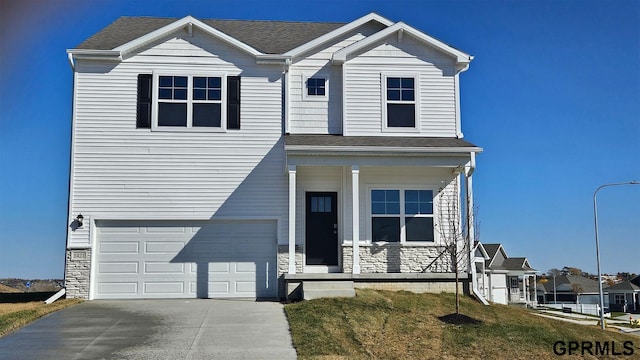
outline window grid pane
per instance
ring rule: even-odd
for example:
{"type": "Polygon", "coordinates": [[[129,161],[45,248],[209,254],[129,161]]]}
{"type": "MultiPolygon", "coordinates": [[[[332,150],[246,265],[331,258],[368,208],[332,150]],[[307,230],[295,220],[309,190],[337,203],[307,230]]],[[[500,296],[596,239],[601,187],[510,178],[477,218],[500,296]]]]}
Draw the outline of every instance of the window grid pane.
{"type": "Polygon", "coordinates": [[[198,100],[221,101],[221,77],[194,77],[194,83],[193,96],[194,100],[198,100]]]}
{"type": "Polygon", "coordinates": [[[325,94],[325,83],[326,79],[322,78],[310,78],[308,79],[307,80],[307,95],[314,96],[324,96],[325,94]]]}
{"type": "Polygon", "coordinates": [[[400,207],[399,190],[372,190],[372,214],[387,214],[400,215],[400,207]]]}
{"type": "Polygon", "coordinates": [[[394,101],[415,101],[414,79],[410,78],[388,77],[387,80],[387,100],[394,101]]]}

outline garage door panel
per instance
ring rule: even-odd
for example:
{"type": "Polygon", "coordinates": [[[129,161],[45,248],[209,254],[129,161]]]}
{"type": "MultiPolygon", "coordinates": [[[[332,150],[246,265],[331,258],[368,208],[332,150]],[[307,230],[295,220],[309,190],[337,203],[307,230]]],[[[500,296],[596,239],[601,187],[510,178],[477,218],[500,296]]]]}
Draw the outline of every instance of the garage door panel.
{"type": "Polygon", "coordinates": [[[145,267],[144,272],[147,274],[184,274],[184,264],[178,263],[151,262],[145,262],[145,267]]]}
{"type": "Polygon", "coordinates": [[[148,281],[144,283],[143,290],[143,294],[159,295],[160,294],[173,295],[180,294],[180,295],[184,293],[184,282],[156,281],[157,282],[148,281]]]}
{"type": "Polygon", "coordinates": [[[97,265],[94,298],[134,298],[229,297],[273,297],[277,296],[276,281],[276,221],[218,221],[206,222],[170,221],[166,222],[98,221],[97,265]],[[204,274],[198,272],[198,266],[203,266],[204,274]]]}
{"type": "Polygon", "coordinates": [[[138,242],[131,242],[113,241],[111,242],[104,242],[100,244],[99,251],[104,254],[139,254],[139,246],[138,242]]]}
{"type": "Polygon", "coordinates": [[[138,282],[102,282],[97,284],[97,289],[100,294],[125,297],[135,296],[138,291],[138,282]]]}
{"type": "Polygon", "coordinates": [[[137,274],[139,271],[139,264],[136,260],[136,262],[100,262],[98,265],[98,274],[137,274]]]}
{"type": "Polygon", "coordinates": [[[145,253],[152,254],[150,253],[167,254],[175,254],[185,247],[185,242],[179,241],[145,241],[145,253]]]}

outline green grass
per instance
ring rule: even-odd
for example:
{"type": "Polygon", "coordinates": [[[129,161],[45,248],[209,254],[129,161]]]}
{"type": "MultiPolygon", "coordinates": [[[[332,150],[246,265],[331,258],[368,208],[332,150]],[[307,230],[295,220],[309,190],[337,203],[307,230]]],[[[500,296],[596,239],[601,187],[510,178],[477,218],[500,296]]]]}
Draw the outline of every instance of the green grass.
{"type": "Polygon", "coordinates": [[[558,357],[553,351],[555,341],[603,342],[614,341],[620,350],[624,341],[632,341],[635,348],[634,355],[624,357],[628,359],[640,358],[640,338],[609,331],[602,332],[599,328],[572,324],[538,316],[525,309],[500,305],[485,306],[465,296],[461,300],[461,317],[447,316],[454,312],[455,299],[453,294],[414,294],[406,292],[395,292],[364,290],[358,292],[355,298],[318,299],[285,305],[285,309],[291,329],[294,344],[300,359],[513,359],[554,359],[558,357]]]}
{"type": "Polygon", "coordinates": [[[0,337],[18,329],[23,326],[45,315],[62,309],[79,303],[81,302],[81,300],[75,299],[63,299],[50,304],[45,304],[42,302],[15,303],[0,303],[0,337]]]}

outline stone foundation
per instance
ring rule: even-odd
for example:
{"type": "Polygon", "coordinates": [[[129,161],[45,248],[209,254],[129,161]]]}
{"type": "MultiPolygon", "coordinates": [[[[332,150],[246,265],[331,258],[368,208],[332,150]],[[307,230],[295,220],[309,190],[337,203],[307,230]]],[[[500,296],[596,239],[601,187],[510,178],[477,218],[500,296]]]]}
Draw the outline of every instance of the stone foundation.
{"type": "MultiPolygon", "coordinates": [[[[286,297],[288,292],[285,288],[285,283],[283,278],[284,274],[288,274],[289,264],[289,249],[288,245],[278,245],[277,263],[278,265],[278,297],[282,298],[286,297]]],[[[300,245],[296,245],[296,252],[295,256],[296,268],[296,273],[301,274],[303,271],[303,258],[302,249],[300,245]]]]}
{"type": "MultiPolygon", "coordinates": [[[[447,254],[437,257],[443,252],[443,247],[439,246],[420,246],[407,244],[393,243],[385,244],[372,244],[360,245],[359,251],[360,257],[360,266],[362,274],[371,273],[421,273],[424,269],[431,264],[429,268],[423,271],[429,273],[445,273],[454,271],[451,257],[447,254]]],[[[342,249],[343,259],[343,271],[346,273],[351,273],[353,264],[353,250],[351,245],[343,245],[342,249]]]]}
{"type": "Polygon", "coordinates": [[[69,298],[89,299],[89,294],[91,267],[91,248],[86,248],[84,249],[67,249],[66,254],[65,281],[66,297],[69,298]]]}

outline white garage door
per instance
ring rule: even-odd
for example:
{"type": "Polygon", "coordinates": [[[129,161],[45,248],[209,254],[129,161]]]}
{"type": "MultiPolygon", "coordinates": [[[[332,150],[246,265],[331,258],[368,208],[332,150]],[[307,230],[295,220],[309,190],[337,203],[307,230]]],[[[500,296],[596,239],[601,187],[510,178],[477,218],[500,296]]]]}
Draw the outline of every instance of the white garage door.
{"type": "Polygon", "coordinates": [[[277,296],[276,271],[276,221],[212,221],[208,222],[162,221],[137,222],[129,221],[99,221],[96,228],[97,238],[94,287],[93,294],[95,299],[124,298],[212,298],[235,297],[249,298],[277,296]]]}

